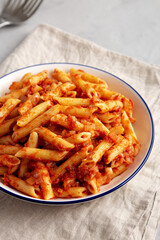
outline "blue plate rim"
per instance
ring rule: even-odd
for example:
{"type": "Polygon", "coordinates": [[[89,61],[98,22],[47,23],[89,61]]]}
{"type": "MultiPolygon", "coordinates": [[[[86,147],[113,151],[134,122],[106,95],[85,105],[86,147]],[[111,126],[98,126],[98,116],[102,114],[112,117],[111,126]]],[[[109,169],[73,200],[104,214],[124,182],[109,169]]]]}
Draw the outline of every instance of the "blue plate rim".
{"type": "Polygon", "coordinates": [[[129,177],[119,184],[113,188],[109,190],[102,193],[100,193],[96,195],[91,195],[84,199],[78,198],[74,200],[63,201],[49,200],[30,199],[28,196],[21,196],[15,193],[13,193],[4,188],[0,186],[0,190],[12,196],[13,197],[21,199],[30,202],[45,205],[68,205],[82,203],[97,199],[98,198],[102,197],[111,193],[118,189],[124,185],[128,182],[139,172],[146,162],[149,157],[150,154],[153,147],[155,134],[154,129],[154,123],[153,119],[152,114],[147,104],[140,94],[129,84],[120,78],[113,74],[99,68],[83,64],[76,63],[62,62],[52,62],[50,63],[44,63],[36,64],[17,69],[0,77],[0,79],[5,78],[5,77],[14,73],[28,68],[35,67],[43,65],[57,65],[55,64],[64,65],[71,65],[80,66],[97,70],[108,74],[114,77],[125,84],[130,88],[137,94],[144,104],[148,112],[150,118],[152,134],[149,148],[142,162],[139,166],[129,177]]]}

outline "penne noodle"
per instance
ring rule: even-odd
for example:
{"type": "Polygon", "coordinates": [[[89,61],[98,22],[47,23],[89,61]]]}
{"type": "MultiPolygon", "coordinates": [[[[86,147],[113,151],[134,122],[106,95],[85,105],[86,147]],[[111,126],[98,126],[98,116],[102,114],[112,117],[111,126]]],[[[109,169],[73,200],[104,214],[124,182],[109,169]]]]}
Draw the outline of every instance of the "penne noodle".
{"type": "Polygon", "coordinates": [[[106,88],[100,88],[102,89],[97,89],[97,91],[99,95],[99,97],[105,100],[115,99],[118,95],[119,97],[119,93],[117,93],[113,91],[106,88]]]}
{"type": "Polygon", "coordinates": [[[80,118],[87,118],[91,116],[97,109],[96,107],[92,107],[86,108],[75,106],[64,106],[60,105],[60,113],[67,114],[65,115],[70,115],[80,118]]]}
{"type": "Polygon", "coordinates": [[[135,143],[137,139],[135,132],[131,123],[125,111],[123,109],[122,114],[122,124],[125,130],[125,133],[128,134],[132,136],[132,140],[134,144],[135,143]]]}
{"type": "Polygon", "coordinates": [[[85,147],[83,148],[78,152],[77,152],[69,158],[63,163],[58,167],[54,173],[54,176],[52,178],[52,182],[54,182],[58,180],[60,176],[62,176],[66,171],[68,167],[69,170],[69,168],[79,165],[82,161],[82,160],[88,156],[89,152],[91,149],[90,145],[89,147],[85,147]]]}
{"type": "Polygon", "coordinates": [[[35,94],[29,96],[27,100],[18,108],[18,111],[20,115],[23,115],[29,110],[33,107],[37,105],[40,99],[40,95],[39,92],[38,92],[34,93],[35,94]]]}
{"type": "Polygon", "coordinates": [[[120,142],[116,144],[110,149],[108,151],[104,159],[104,160],[106,163],[107,164],[108,164],[112,161],[120,154],[124,151],[125,151],[125,150],[129,145],[129,141],[127,139],[123,138],[124,139],[120,142]]]}
{"type": "Polygon", "coordinates": [[[12,135],[8,135],[6,136],[0,137],[0,144],[3,145],[16,145],[11,136],[12,135]]]}
{"type": "Polygon", "coordinates": [[[12,127],[13,132],[17,130],[18,128],[19,130],[19,125],[18,127],[17,122],[13,127],[13,129],[12,127]]]}
{"type": "Polygon", "coordinates": [[[64,93],[64,97],[76,98],[77,92],[75,91],[68,91],[64,93]]]}
{"type": "Polygon", "coordinates": [[[132,139],[132,143],[134,146],[134,152],[135,152],[134,154],[135,156],[139,153],[141,146],[137,139],[137,137],[134,130],[130,120],[128,116],[125,111],[122,111],[122,124],[125,130],[125,135],[126,133],[129,137],[130,135],[132,139]]]}
{"type": "Polygon", "coordinates": [[[5,119],[12,111],[16,106],[17,105],[21,102],[20,101],[19,99],[13,99],[11,98],[7,100],[0,109],[0,123],[2,123],[5,119]]]}
{"type": "Polygon", "coordinates": [[[3,154],[5,155],[0,155],[0,164],[4,165],[2,166],[13,167],[20,164],[20,160],[16,157],[11,155],[3,154]]]}
{"type": "MultiPolygon", "coordinates": [[[[28,170],[28,165],[30,160],[26,158],[25,158],[23,159],[22,159],[19,169],[18,175],[20,178],[24,177],[25,174],[28,170]]],[[[26,145],[28,147],[37,148],[38,146],[38,134],[36,132],[32,132],[29,137],[28,141],[26,145]]]]}
{"type": "Polygon", "coordinates": [[[28,137],[28,142],[26,144],[27,147],[37,148],[38,146],[38,136],[37,132],[33,131],[32,133],[31,131],[29,138],[28,137]]]}
{"type": "Polygon", "coordinates": [[[57,135],[49,130],[49,129],[42,127],[38,128],[33,130],[36,131],[41,138],[42,138],[53,146],[57,147],[60,150],[69,150],[75,147],[74,144],[69,143],[69,142],[62,138],[57,135]]]}
{"type": "Polygon", "coordinates": [[[20,165],[16,165],[10,168],[8,168],[8,172],[6,173],[11,174],[12,174],[18,170],[19,166],[20,165]]]}
{"type": "Polygon", "coordinates": [[[122,134],[124,134],[124,128],[121,126],[116,126],[112,128],[111,128],[109,133],[109,137],[115,142],[113,143],[117,143],[123,140],[123,138],[122,134]]]}
{"type": "Polygon", "coordinates": [[[25,126],[16,130],[13,134],[12,137],[14,142],[18,142],[21,139],[25,137],[35,128],[45,125],[51,118],[51,117],[59,112],[59,105],[56,105],[52,107],[48,110],[36,118],[25,126]]]}
{"type": "Polygon", "coordinates": [[[106,82],[104,82],[106,81],[98,77],[91,75],[79,70],[77,70],[73,68],[71,68],[70,71],[72,75],[80,75],[82,79],[88,82],[99,84],[103,84],[107,87],[108,87],[106,82]]]}
{"type": "Polygon", "coordinates": [[[23,84],[23,86],[33,85],[34,86],[38,84],[40,82],[44,80],[48,77],[48,71],[46,70],[43,71],[35,75],[32,75],[31,77],[24,79],[23,84]]]}
{"type": "Polygon", "coordinates": [[[40,162],[37,163],[37,164],[39,176],[41,181],[40,180],[40,185],[42,193],[44,199],[47,200],[52,199],[54,196],[53,190],[52,188],[51,181],[48,170],[45,166],[44,163],[40,162]]]}
{"type": "Polygon", "coordinates": [[[99,191],[99,186],[98,186],[96,178],[94,178],[88,182],[87,183],[87,188],[89,191],[90,192],[94,194],[98,193],[99,191]]]}
{"type": "Polygon", "coordinates": [[[12,91],[13,91],[23,88],[23,82],[29,81],[28,80],[32,75],[32,73],[28,73],[24,75],[21,80],[17,82],[13,82],[9,88],[11,92],[12,91]]]}
{"type": "Polygon", "coordinates": [[[56,162],[61,160],[65,157],[68,152],[69,151],[60,151],[44,149],[34,148],[26,147],[24,147],[18,151],[15,155],[16,157],[32,159],[38,161],[54,161],[56,162]]]}
{"type": "MultiPolygon", "coordinates": [[[[27,93],[30,89],[30,86],[26,86],[26,87],[16,90],[2,97],[0,97],[0,102],[4,103],[7,99],[13,98],[18,99],[27,94],[27,93]]],[[[30,91],[34,93],[40,91],[42,88],[40,86],[36,86],[30,91]]]]}
{"type": "Polygon", "coordinates": [[[96,113],[96,115],[100,121],[101,121],[106,124],[109,123],[113,123],[111,122],[115,121],[116,118],[119,117],[119,113],[115,112],[111,113],[113,112],[107,112],[100,114],[101,113],[96,113]]]}
{"type": "Polygon", "coordinates": [[[4,183],[6,183],[6,184],[11,186],[19,191],[24,193],[35,198],[39,198],[39,197],[36,193],[35,188],[27,183],[23,180],[14,176],[15,175],[11,175],[5,174],[4,179],[4,183]]]}
{"type": "Polygon", "coordinates": [[[99,114],[100,113],[103,113],[115,110],[117,110],[123,107],[123,103],[121,101],[117,100],[108,100],[104,102],[99,102],[95,103],[95,105],[98,109],[99,114]]]}
{"type": "Polygon", "coordinates": [[[78,121],[76,117],[72,116],[67,116],[63,114],[56,114],[58,115],[54,115],[51,119],[51,122],[58,124],[68,129],[71,129],[77,131],[82,131],[84,127],[83,124],[78,121]]]}
{"type": "Polygon", "coordinates": [[[98,144],[88,156],[87,158],[83,160],[83,164],[94,163],[96,163],[101,160],[102,157],[107,150],[108,152],[108,148],[109,150],[113,144],[114,143],[112,143],[107,140],[104,140],[98,144]]]}
{"type": "Polygon", "coordinates": [[[91,101],[90,99],[78,98],[74,98],[58,97],[53,97],[53,99],[55,102],[60,104],[60,105],[75,106],[81,106],[86,107],[91,105],[91,101]]]}
{"type": "Polygon", "coordinates": [[[12,130],[13,125],[14,125],[18,118],[19,117],[16,117],[5,121],[1,124],[0,125],[0,137],[10,133],[12,130]]]}
{"type": "Polygon", "coordinates": [[[118,167],[113,169],[113,173],[111,177],[111,179],[112,179],[121,174],[128,169],[129,164],[125,163],[121,164],[123,165],[118,166],[118,167]]]}
{"type": "Polygon", "coordinates": [[[108,184],[111,180],[113,177],[113,169],[110,167],[105,167],[105,172],[106,173],[102,174],[101,175],[97,182],[98,182],[99,186],[106,184],[108,184]]]}
{"type": "Polygon", "coordinates": [[[97,97],[98,97],[96,90],[93,88],[92,84],[84,81],[79,77],[77,76],[76,75],[73,79],[74,84],[76,85],[78,89],[79,89],[90,98],[97,97]]]}
{"type": "Polygon", "coordinates": [[[94,121],[95,126],[95,130],[99,131],[103,134],[107,136],[109,132],[108,128],[95,116],[93,116],[92,119],[93,123],[94,121]]]}
{"type": "Polygon", "coordinates": [[[123,97],[123,103],[124,107],[123,108],[126,113],[128,116],[131,122],[131,123],[135,123],[133,122],[135,121],[132,115],[133,103],[131,100],[125,97],[123,97]]]}
{"type": "Polygon", "coordinates": [[[59,97],[63,96],[63,95],[66,91],[70,91],[75,89],[76,87],[73,83],[67,82],[65,83],[64,83],[58,86],[53,90],[43,94],[41,98],[45,101],[50,100],[52,101],[54,97],[59,97]]]}
{"type": "Polygon", "coordinates": [[[72,187],[70,188],[66,191],[62,190],[57,192],[56,190],[55,192],[53,188],[53,190],[56,197],[65,198],[70,198],[70,197],[74,198],[78,198],[87,196],[87,189],[84,187],[72,187]]]}
{"type": "Polygon", "coordinates": [[[54,69],[54,71],[52,75],[54,78],[63,83],[70,82],[71,82],[71,80],[67,74],[62,71],[61,71],[58,69],[54,69]]]}
{"type": "Polygon", "coordinates": [[[15,155],[22,147],[20,146],[4,145],[0,145],[0,155],[3,154],[15,155]]]}
{"type": "Polygon", "coordinates": [[[75,134],[74,134],[71,136],[64,139],[69,142],[74,144],[78,144],[83,143],[87,141],[91,138],[91,133],[89,132],[83,132],[75,134]]]}
{"type": "Polygon", "coordinates": [[[19,107],[17,107],[13,109],[7,117],[7,119],[10,119],[18,116],[19,115],[18,108],[19,107]]]}
{"type": "Polygon", "coordinates": [[[34,119],[38,116],[43,113],[49,108],[53,105],[51,103],[50,101],[46,101],[46,102],[41,103],[33,108],[27,111],[27,113],[23,115],[17,120],[17,124],[19,127],[23,127],[25,126],[34,119]]]}
{"type": "Polygon", "coordinates": [[[0,167],[0,176],[2,176],[8,172],[8,168],[6,167],[0,167]]]}
{"type": "Polygon", "coordinates": [[[6,101],[11,98],[19,99],[20,97],[26,94],[30,87],[31,86],[26,86],[28,87],[25,87],[21,89],[16,90],[2,97],[0,97],[0,102],[4,103],[6,101]]]}

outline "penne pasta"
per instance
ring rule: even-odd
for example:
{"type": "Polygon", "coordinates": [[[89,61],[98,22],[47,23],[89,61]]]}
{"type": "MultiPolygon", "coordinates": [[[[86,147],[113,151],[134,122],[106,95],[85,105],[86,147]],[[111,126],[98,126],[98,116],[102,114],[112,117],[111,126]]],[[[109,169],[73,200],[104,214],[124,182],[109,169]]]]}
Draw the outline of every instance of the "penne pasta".
{"type": "Polygon", "coordinates": [[[59,81],[63,83],[70,82],[71,82],[71,80],[68,75],[64,72],[59,70],[60,69],[54,69],[53,75],[52,76],[59,81]]]}
{"type": "Polygon", "coordinates": [[[11,98],[19,99],[20,97],[26,94],[30,87],[31,86],[26,86],[28,87],[25,87],[21,89],[16,90],[2,97],[0,97],[0,102],[4,103],[6,101],[11,98]]]}
{"type": "Polygon", "coordinates": [[[43,71],[35,75],[31,75],[29,78],[25,78],[23,81],[23,86],[33,85],[34,86],[38,84],[40,82],[44,80],[48,77],[48,71],[46,70],[43,71]]]}
{"type": "MultiPolygon", "coordinates": [[[[45,125],[45,123],[47,123],[51,118],[51,117],[59,112],[59,105],[56,105],[52,107],[48,110],[36,118],[25,126],[16,130],[13,134],[12,137],[14,142],[19,142],[17,141],[25,137],[35,128],[45,125]]],[[[0,130],[0,133],[1,135],[1,131],[0,130]]],[[[0,129],[1,130],[1,127],[0,129]]]]}
{"type": "Polygon", "coordinates": [[[67,115],[71,115],[79,118],[87,118],[91,116],[97,109],[96,107],[85,108],[81,107],[73,106],[64,106],[60,105],[60,112],[67,115]]]}
{"type": "Polygon", "coordinates": [[[4,145],[0,145],[0,154],[5,154],[14,155],[23,147],[19,146],[5,145],[4,145]]]}
{"type": "Polygon", "coordinates": [[[7,117],[7,119],[10,119],[18,116],[19,115],[18,108],[19,107],[17,107],[13,109],[7,117]]]}
{"type": "Polygon", "coordinates": [[[83,78],[82,79],[88,82],[99,84],[103,84],[107,87],[108,87],[106,81],[100,78],[93,75],[91,75],[87,73],[86,73],[83,71],[77,70],[73,68],[71,68],[70,71],[71,74],[74,75],[79,75],[83,78]]]}
{"type": "Polygon", "coordinates": [[[94,163],[96,163],[101,160],[102,157],[107,150],[108,152],[108,148],[109,150],[113,144],[114,143],[107,141],[109,140],[103,140],[103,141],[99,143],[93,151],[93,152],[90,153],[86,159],[84,159],[83,164],[94,163]]]}
{"type": "Polygon", "coordinates": [[[71,136],[67,138],[64,139],[69,142],[74,144],[78,144],[83,143],[87,141],[91,138],[91,133],[89,132],[83,132],[75,134],[74,134],[71,136]]]}
{"type": "Polygon", "coordinates": [[[11,186],[19,191],[24,193],[35,198],[36,198],[40,197],[37,195],[34,187],[28,184],[23,180],[14,176],[15,175],[11,175],[5,174],[4,179],[4,183],[11,186]]]}
{"type": "Polygon", "coordinates": [[[74,84],[76,85],[78,89],[79,89],[90,98],[97,97],[98,97],[98,95],[92,84],[84,81],[79,77],[77,76],[76,75],[73,79],[74,84]]]}
{"type": "Polygon", "coordinates": [[[97,89],[97,91],[101,99],[105,100],[109,100],[112,99],[110,100],[117,98],[115,97],[119,96],[119,93],[117,93],[111,90],[104,88],[100,88],[102,89],[97,89]]]}
{"type": "Polygon", "coordinates": [[[117,112],[112,112],[114,113],[110,112],[106,112],[101,114],[100,113],[96,113],[96,115],[98,118],[98,119],[102,121],[102,122],[108,124],[106,123],[111,123],[116,120],[117,117],[119,117],[119,113],[117,112]]]}
{"type": "Polygon", "coordinates": [[[72,116],[67,116],[63,114],[56,114],[58,115],[54,115],[51,119],[51,122],[58,124],[68,129],[73,129],[71,130],[79,131],[83,130],[84,127],[83,124],[78,121],[76,117],[72,116]]]}
{"type": "Polygon", "coordinates": [[[65,83],[64,83],[58,86],[53,90],[43,94],[41,98],[45,101],[50,100],[52,101],[54,98],[55,97],[59,97],[63,96],[63,95],[66,91],[70,91],[75,89],[76,87],[73,83],[67,82],[65,83]]]}
{"type": "Polygon", "coordinates": [[[0,125],[0,137],[10,133],[12,130],[12,128],[16,122],[18,118],[19,117],[16,117],[5,121],[1,124],[0,125]]]}
{"type": "Polygon", "coordinates": [[[125,171],[126,171],[129,166],[129,164],[125,163],[122,164],[116,168],[113,169],[113,173],[111,177],[111,179],[112,179],[121,174],[125,171]]]}
{"type": "Polygon", "coordinates": [[[70,197],[74,198],[78,198],[87,196],[87,189],[84,187],[72,187],[70,188],[66,191],[62,190],[60,191],[59,189],[58,193],[55,189],[55,192],[53,188],[53,190],[56,197],[65,198],[70,198],[70,197]]]}
{"type": "Polygon", "coordinates": [[[96,178],[94,178],[87,183],[87,188],[89,191],[90,192],[94,194],[95,194],[99,192],[99,186],[98,186],[96,178]]]}
{"type": "Polygon", "coordinates": [[[8,168],[6,167],[0,167],[0,176],[2,176],[8,172],[8,168]]]}
{"type": "MultiPolygon", "coordinates": [[[[28,165],[30,160],[26,158],[23,158],[20,165],[18,175],[20,178],[24,177],[26,172],[28,171],[28,165]]],[[[28,142],[26,144],[27,147],[37,148],[38,146],[38,134],[36,132],[32,132],[29,137],[28,142]]]]}
{"type": "Polygon", "coordinates": [[[140,150],[141,145],[139,143],[132,124],[134,123],[133,112],[133,102],[121,94],[110,89],[104,79],[90,74],[73,68],[65,72],[55,68],[52,72],[45,70],[36,74],[28,73],[23,76],[20,80],[11,84],[9,93],[0,97],[0,174],[2,183],[3,183],[22,193],[34,198],[41,198],[48,201],[57,198],[73,198],[84,197],[90,194],[97,194],[100,190],[100,186],[109,183],[114,178],[126,171],[130,165],[135,161],[135,157],[140,150]]]}
{"type": "Polygon", "coordinates": [[[12,174],[16,172],[18,169],[20,165],[16,165],[10,168],[8,168],[8,172],[6,173],[11,174],[12,174]]]}
{"type": "Polygon", "coordinates": [[[122,114],[122,124],[125,130],[125,133],[131,135],[132,137],[132,141],[135,143],[137,139],[135,132],[131,123],[125,111],[123,109],[122,114]]]}
{"type": "Polygon", "coordinates": [[[16,145],[11,136],[12,135],[8,135],[6,136],[0,137],[0,144],[3,145],[16,145]]]}
{"type": "Polygon", "coordinates": [[[98,131],[99,131],[103,134],[107,136],[109,132],[108,128],[95,116],[92,117],[92,121],[93,121],[95,125],[95,129],[98,131]]]}
{"type": "Polygon", "coordinates": [[[17,121],[17,125],[20,127],[24,127],[25,126],[34,119],[38,116],[43,113],[49,108],[53,105],[51,103],[50,101],[46,101],[46,102],[41,103],[30,110],[28,110],[26,114],[22,115],[17,121]]]}
{"type": "Polygon", "coordinates": [[[10,87],[9,86],[10,91],[13,91],[23,88],[23,82],[29,81],[28,80],[32,75],[32,73],[26,73],[21,79],[20,81],[14,82],[12,83],[10,87]]]}
{"type": "Polygon", "coordinates": [[[68,152],[66,151],[60,151],[44,149],[34,148],[26,147],[24,147],[18,151],[15,155],[16,157],[25,158],[31,159],[39,161],[54,161],[56,162],[61,160],[65,157],[68,152]]]}
{"type": "Polygon", "coordinates": [[[125,97],[123,97],[123,100],[124,110],[128,116],[132,124],[133,123],[134,123],[135,120],[134,119],[132,115],[133,103],[131,100],[125,97]]]}
{"type": "Polygon", "coordinates": [[[2,166],[13,167],[20,164],[20,160],[16,157],[11,155],[3,154],[5,155],[0,155],[0,164],[4,165],[2,166]]]}
{"type": "MultiPolygon", "coordinates": [[[[26,95],[30,88],[30,86],[26,86],[26,87],[19,89],[7,94],[8,95],[6,95],[2,97],[0,97],[0,102],[4,103],[7,99],[13,98],[18,99],[25,95],[26,95]]],[[[35,86],[32,90],[33,93],[40,91],[42,88],[39,86],[35,86]]]]}
{"type": "Polygon", "coordinates": [[[117,143],[123,140],[123,138],[122,134],[124,134],[124,128],[121,126],[116,126],[112,128],[111,128],[109,133],[109,137],[116,143],[117,143]]]}
{"type": "Polygon", "coordinates": [[[53,99],[55,102],[60,104],[60,105],[75,106],[80,106],[87,107],[91,105],[91,101],[90,99],[78,98],[74,98],[58,97],[53,97],[53,99]]]}
{"type": "Polygon", "coordinates": [[[41,181],[40,180],[40,185],[42,193],[44,199],[47,200],[52,199],[54,196],[53,190],[52,188],[51,181],[48,170],[45,166],[44,163],[40,162],[38,162],[37,165],[39,177],[41,181]]]}
{"type": "Polygon", "coordinates": [[[121,101],[117,100],[108,100],[104,102],[99,102],[95,103],[95,105],[98,109],[99,114],[100,113],[104,113],[109,111],[118,110],[123,107],[123,103],[121,101]]]}
{"type": "Polygon", "coordinates": [[[2,123],[5,119],[12,111],[16,106],[17,105],[21,102],[20,101],[19,99],[13,99],[11,98],[7,100],[0,109],[0,123],[2,123]]]}
{"type": "Polygon", "coordinates": [[[29,96],[27,100],[18,108],[18,111],[20,115],[23,115],[29,110],[33,107],[37,105],[40,100],[40,96],[39,92],[38,92],[34,93],[35,94],[29,96]]]}
{"type": "Polygon", "coordinates": [[[104,161],[105,159],[106,164],[108,164],[112,161],[120,154],[124,151],[125,151],[125,150],[129,145],[129,141],[127,139],[123,138],[124,139],[120,142],[116,144],[109,150],[108,151],[106,155],[104,161]]]}
{"type": "Polygon", "coordinates": [[[26,144],[27,147],[37,148],[38,146],[38,139],[39,141],[37,132],[33,131],[35,132],[31,132],[29,138],[28,137],[28,142],[26,144]]]}
{"type": "Polygon", "coordinates": [[[75,91],[68,91],[64,93],[64,97],[75,98],[76,98],[77,92],[75,91]]]}
{"type": "Polygon", "coordinates": [[[42,127],[38,128],[33,130],[37,132],[39,136],[52,145],[56,147],[60,150],[69,150],[75,147],[74,144],[69,143],[69,142],[62,138],[57,135],[49,130],[49,129],[42,127]]]}
{"type": "Polygon", "coordinates": [[[60,176],[61,176],[66,172],[67,168],[71,168],[80,164],[84,158],[86,158],[89,153],[89,152],[91,148],[92,147],[86,147],[82,148],[79,152],[77,152],[69,158],[57,168],[55,172],[54,171],[54,176],[52,178],[52,182],[54,182],[58,180],[60,176]]]}

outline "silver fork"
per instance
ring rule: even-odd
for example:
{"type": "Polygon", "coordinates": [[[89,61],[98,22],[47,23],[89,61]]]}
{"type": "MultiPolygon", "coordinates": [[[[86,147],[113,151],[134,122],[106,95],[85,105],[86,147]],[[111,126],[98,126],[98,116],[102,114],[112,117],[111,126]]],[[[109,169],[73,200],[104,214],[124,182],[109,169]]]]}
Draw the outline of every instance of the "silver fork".
{"type": "Polygon", "coordinates": [[[1,13],[0,18],[0,28],[1,28],[8,25],[12,25],[19,24],[25,21],[33,15],[38,8],[42,2],[44,0],[23,0],[25,1],[19,0],[8,0],[8,1],[1,13]]]}

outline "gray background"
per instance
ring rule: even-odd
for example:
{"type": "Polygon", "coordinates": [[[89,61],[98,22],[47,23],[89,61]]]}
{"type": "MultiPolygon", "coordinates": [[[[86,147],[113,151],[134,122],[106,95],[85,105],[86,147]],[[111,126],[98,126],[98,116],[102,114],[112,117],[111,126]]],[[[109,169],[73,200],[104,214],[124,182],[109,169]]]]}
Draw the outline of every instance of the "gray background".
{"type": "MultiPolygon", "coordinates": [[[[79,36],[92,41],[106,48],[152,64],[160,65],[160,0],[45,0],[34,16],[22,25],[12,27],[8,27],[0,29],[0,63],[9,55],[38,24],[45,23],[52,25],[70,33],[75,34],[79,36]]],[[[4,0],[0,0],[0,10],[2,9],[6,1],[4,0]]],[[[156,240],[160,240],[160,229],[157,234],[156,240]]]]}

